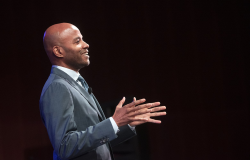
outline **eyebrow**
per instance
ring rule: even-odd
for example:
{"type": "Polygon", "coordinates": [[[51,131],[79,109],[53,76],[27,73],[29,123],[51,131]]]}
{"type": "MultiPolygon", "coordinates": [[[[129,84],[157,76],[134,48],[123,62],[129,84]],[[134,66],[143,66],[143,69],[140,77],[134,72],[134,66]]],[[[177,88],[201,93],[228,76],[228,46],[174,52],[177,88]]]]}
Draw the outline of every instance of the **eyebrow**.
{"type": "Polygon", "coordinates": [[[82,39],[79,37],[77,37],[73,39],[74,43],[77,39],[82,39]]]}

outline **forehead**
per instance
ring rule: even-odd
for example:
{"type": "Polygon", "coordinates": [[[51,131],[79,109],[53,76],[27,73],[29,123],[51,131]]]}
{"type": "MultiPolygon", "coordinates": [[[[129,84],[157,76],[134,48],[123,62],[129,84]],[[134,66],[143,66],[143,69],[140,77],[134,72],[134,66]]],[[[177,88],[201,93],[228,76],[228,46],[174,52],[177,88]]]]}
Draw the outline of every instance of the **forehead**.
{"type": "Polygon", "coordinates": [[[61,38],[61,40],[66,41],[72,41],[78,37],[82,38],[82,36],[79,29],[77,27],[73,26],[70,28],[68,28],[63,31],[60,36],[61,38]]]}

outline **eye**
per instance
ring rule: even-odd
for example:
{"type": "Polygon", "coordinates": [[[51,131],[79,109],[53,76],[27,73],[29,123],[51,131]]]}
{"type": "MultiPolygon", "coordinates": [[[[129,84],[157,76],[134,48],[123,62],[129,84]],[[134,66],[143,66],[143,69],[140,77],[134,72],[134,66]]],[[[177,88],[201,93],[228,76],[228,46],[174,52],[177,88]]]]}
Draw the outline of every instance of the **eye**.
{"type": "Polygon", "coordinates": [[[79,38],[76,42],[78,45],[80,42],[79,38]]]}

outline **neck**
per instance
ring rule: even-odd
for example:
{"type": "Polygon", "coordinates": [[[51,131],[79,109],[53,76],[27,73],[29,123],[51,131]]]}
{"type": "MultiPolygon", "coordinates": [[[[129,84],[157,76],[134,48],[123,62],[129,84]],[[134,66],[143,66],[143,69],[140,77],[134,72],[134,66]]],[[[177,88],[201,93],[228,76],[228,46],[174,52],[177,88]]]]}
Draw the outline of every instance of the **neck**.
{"type": "Polygon", "coordinates": [[[56,63],[52,65],[56,65],[59,66],[70,69],[76,72],[76,73],[80,73],[79,72],[80,69],[75,69],[75,68],[65,64],[66,63],[56,63]]]}

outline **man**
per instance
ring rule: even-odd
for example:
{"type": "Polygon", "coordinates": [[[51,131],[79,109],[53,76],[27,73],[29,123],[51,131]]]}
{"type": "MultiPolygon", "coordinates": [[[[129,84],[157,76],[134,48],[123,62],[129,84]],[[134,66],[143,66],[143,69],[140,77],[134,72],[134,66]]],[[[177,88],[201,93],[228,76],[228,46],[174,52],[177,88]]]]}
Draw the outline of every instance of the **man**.
{"type": "Polygon", "coordinates": [[[117,106],[114,114],[111,118],[106,119],[98,102],[85,81],[79,74],[79,69],[86,67],[90,64],[88,52],[89,45],[83,41],[83,37],[77,27],[68,23],[61,23],[50,26],[46,31],[43,40],[45,50],[52,64],[52,68],[50,76],[44,86],[40,99],[40,111],[42,119],[46,127],[49,137],[54,149],[53,160],[64,160],[68,159],[81,160],[109,160],[114,159],[112,155],[111,146],[118,144],[136,135],[134,127],[146,122],[161,123],[161,121],[151,119],[152,116],[157,116],[166,115],[166,112],[153,112],[166,109],[158,102],[154,103],[142,104],[146,99],[135,100],[129,104],[122,107],[125,101],[124,97],[117,106]]]}

